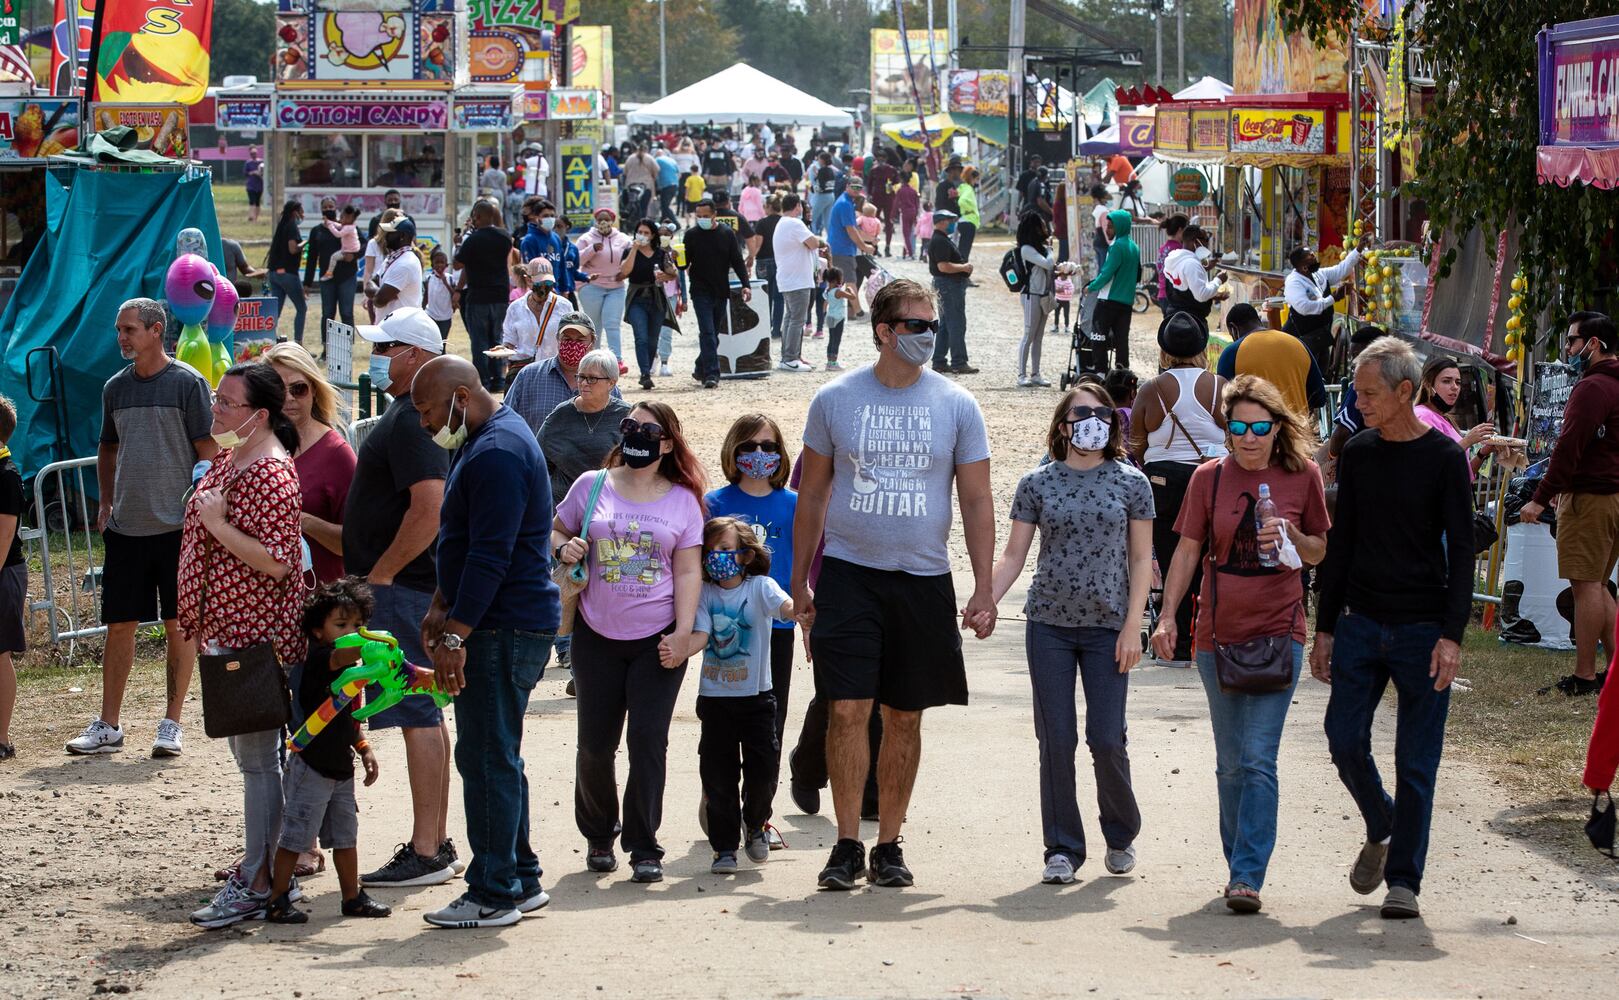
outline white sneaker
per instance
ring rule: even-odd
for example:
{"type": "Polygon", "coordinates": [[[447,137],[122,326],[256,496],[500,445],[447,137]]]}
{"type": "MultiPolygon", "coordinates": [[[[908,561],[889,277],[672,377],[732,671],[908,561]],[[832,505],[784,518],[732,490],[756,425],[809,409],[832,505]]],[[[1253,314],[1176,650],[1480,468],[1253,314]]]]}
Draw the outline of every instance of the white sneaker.
{"type": "Polygon", "coordinates": [[[1038,374],[1031,377],[1030,382],[1037,387],[1049,387],[1053,384],[1049,380],[1038,374]]]}
{"type": "Polygon", "coordinates": [[[1017,386],[1021,388],[1031,387],[1033,383],[1027,376],[1020,375],[1017,380],[1017,386]]]}
{"type": "Polygon", "coordinates": [[[122,752],[124,742],[124,734],[121,727],[114,727],[97,718],[76,738],[65,745],[66,753],[77,755],[86,755],[122,752]]]}
{"type": "Polygon", "coordinates": [[[659,376],[665,378],[672,377],[672,373],[669,365],[667,361],[661,363],[659,370],[659,376]]]}
{"type": "Polygon", "coordinates": [[[1042,876],[1042,884],[1071,884],[1076,880],[1073,862],[1068,856],[1061,854],[1053,854],[1046,862],[1042,876]]]}
{"type": "Polygon", "coordinates": [[[1104,861],[1106,869],[1110,874],[1119,875],[1127,874],[1132,871],[1136,863],[1136,853],[1132,845],[1122,849],[1110,849],[1106,852],[1104,861]]]}
{"type": "Polygon", "coordinates": [[[797,360],[784,361],[777,365],[777,370],[798,373],[813,371],[813,366],[799,359],[797,360]]]}
{"type": "Polygon", "coordinates": [[[153,758],[181,756],[182,751],[182,728],[178,723],[165,718],[159,724],[156,737],[152,745],[151,754],[153,758]]]}
{"type": "Polygon", "coordinates": [[[520,921],[523,913],[515,907],[487,909],[462,896],[444,908],[424,914],[424,921],[439,927],[460,929],[509,926],[520,921]]]}

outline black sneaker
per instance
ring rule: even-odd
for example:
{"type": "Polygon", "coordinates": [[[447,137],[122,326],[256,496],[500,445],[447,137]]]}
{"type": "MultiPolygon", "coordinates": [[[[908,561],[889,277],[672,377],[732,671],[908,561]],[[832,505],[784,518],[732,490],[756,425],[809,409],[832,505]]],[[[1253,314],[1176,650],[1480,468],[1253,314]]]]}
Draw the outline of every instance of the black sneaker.
{"type": "Polygon", "coordinates": [[[454,873],[448,862],[438,853],[431,857],[425,857],[415,852],[410,842],[400,844],[393,858],[380,869],[362,876],[361,885],[367,887],[410,887],[436,885],[450,880],[454,873]]]}
{"type": "Polygon", "coordinates": [[[649,858],[632,862],[632,870],[631,881],[638,883],[652,883],[661,882],[664,878],[661,860],[649,858]]]}
{"type": "Polygon", "coordinates": [[[978,374],[981,370],[968,364],[962,364],[953,367],[949,370],[952,374],[967,375],[978,374]]]}
{"type": "Polygon", "coordinates": [[[452,838],[446,838],[440,846],[437,858],[449,865],[454,875],[461,875],[465,870],[466,864],[459,859],[457,850],[452,838]]]}
{"type": "Polygon", "coordinates": [[[650,376],[646,375],[641,375],[639,382],[640,387],[644,390],[650,390],[654,388],[654,383],[650,376]]]}
{"type": "Polygon", "coordinates": [[[804,815],[818,815],[820,808],[820,790],[806,783],[790,782],[790,789],[791,800],[804,815]]]}
{"type": "Polygon", "coordinates": [[[858,880],[866,871],[866,852],[862,842],[851,839],[839,839],[833,848],[827,865],[819,875],[818,883],[822,888],[849,891],[854,889],[858,880]]]}
{"type": "Polygon", "coordinates": [[[869,881],[879,886],[888,887],[908,887],[913,885],[914,880],[911,872],[905,864],[900,844],[903,838],[898,838],[894,842],[886,844],[881,843],[874,845],[870,853],[870,862],[868,870],[869,881]]]}
{"type": "Polygon", "coordinates": [[[587,869],[592,872],[601,873],[609,873],[615,871],[618,865],[614,852],[609,848],[597,849],[592,847],[587,854],[587,869]]]}
{"type": "Polygon", "coordinates": [[[713,389],[718,387],[720,383],[717,378],[710,378],[703,380],[702,387],[706,389],[713,389]]]}
{"type": "Polygon", "coordinates": [[[388,917],[391,913],[391,908],[378,902],[361,890],[353,899],[343,900],[341,904],[341,912],[344,917],[378,918],[388,917]]]}
{"type": "Polygon", "coordinates": [[[1585,679],[1572,674],[1561,678],[1553,684],[1539,689],[1538,693],[1543,695],[1556,691],[1570,697],[1599,694],[1602,689],[1607,676],[1607,671],[1601,671],[1592,679],[1585,679]]]}
{"type": "Polygon", "coordinates": [[[0,743],[0,761],[12,759],[16,756],[15,745],[8,743],[0,743]]]}
{"type": "Polygon", "coordinates": [[[308,921],[308,914],[294,907],[287,893],[282,893],[271,900],[264,913],[264,919],[270,923],[302,924],[308,921]]]}

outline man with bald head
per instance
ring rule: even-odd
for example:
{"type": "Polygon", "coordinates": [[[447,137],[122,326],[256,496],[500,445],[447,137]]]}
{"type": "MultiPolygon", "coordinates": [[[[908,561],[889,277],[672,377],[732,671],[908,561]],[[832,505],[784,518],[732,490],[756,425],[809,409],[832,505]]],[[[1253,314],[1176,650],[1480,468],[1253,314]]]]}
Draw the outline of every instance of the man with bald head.
{"type": "Polygon", "coordinates": [[[474,856],[465,873],[466,891],[447,907],[423,915],[430,924],[452,928],[506,926],[550,901],[540,884],[540,865],[529,839],[529,797],[521,751],[524,716],[532,689],[544,671],[560,619],[560,596],[548,573],[552,500],[546,463],[529,424],[484,389],[478,369],[461,357],[443,356],[428,361],[416,374],[411,396],[424,427],[436,444],[452,453],[444,493],[437,546],[437,590],[420,632],[442,689],[455,697],[457,724],[455,759],[463,784],[468,843],[474,856]]]}

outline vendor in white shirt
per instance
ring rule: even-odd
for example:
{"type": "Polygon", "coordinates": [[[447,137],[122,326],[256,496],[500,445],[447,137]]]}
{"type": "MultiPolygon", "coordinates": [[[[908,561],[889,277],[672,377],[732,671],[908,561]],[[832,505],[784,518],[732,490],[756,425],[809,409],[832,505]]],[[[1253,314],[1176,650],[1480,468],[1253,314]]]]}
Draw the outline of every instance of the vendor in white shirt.
{"type": "Polygon", "coordinates": [[[574,310],[572,305],[555,291],[556,281],[549,261],[544,258],[535,258],[526,265],[530,281],[530,291],[509,304],[504,320],[501,346],[509,348],[514,352],[507,360],[507,379],[532,361],[543,360],[557,355],[562,319],[574,310]]]}
{"type": "Polygon", "coordinates": [[[1220,289],[1227,277],[1223,271],[1209,277],[1207,266],[1214,256],[1209,247],[1210,237],[1207,231],[1196,225],[1187,225],[1181,235],[1182,246],[1166,255],[1164,262],[1165,291],[1169,314],[1186,311],[1199,318],[1206,330],[1214,302],[1227,300],[1230,293],[1220,289]]]}
{"type": "Polygon", "coordinates": [[[1332,326],[1335,303],[1347,293],[1346,286],[1331,287],[1353,273],[1354,264],[1359,260],[1359,251],[1353,248],[1338,265],[1323,269],[1315,252],[1303,247],[1294,249],[1288,258],[1292,269],[1285,278],[1284,294],[1289,310],[1289,319],[1283,326],[1283,330],[1299,338],[1310,351],[1322,373],[1328,372],[1333,345],[1332,326]]]}

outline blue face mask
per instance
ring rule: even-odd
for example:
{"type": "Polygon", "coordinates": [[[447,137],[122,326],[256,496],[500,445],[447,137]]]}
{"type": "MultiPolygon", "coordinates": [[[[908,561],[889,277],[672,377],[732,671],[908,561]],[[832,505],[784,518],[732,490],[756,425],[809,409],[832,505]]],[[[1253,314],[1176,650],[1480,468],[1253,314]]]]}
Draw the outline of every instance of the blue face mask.
{"type": "Polygon", "coordinates": [[[370,359],[368,372],[372,385],[379,390],[386,391],[391,383],[390,366],[390,358],[373,353],[370,359]]]}
{"type": "Polygon", "coordinates": [[[713,229],[715,219],[711,218],[700,217],[696,219],[696,223],[699,228],[706,230],[713,229]]]}
{"type": "Polygon", "coordinates": [[[957,231],[957,223],[953,222],[948,224],[946,231],[947,235],[955,235],[957,231]]]}
{"type": "Polygon", "coordinates": [[[718,581],[728,580],[741,574],[740,550],[712,550],[705,553],[705,567],[711,579],[718,581]]]}

